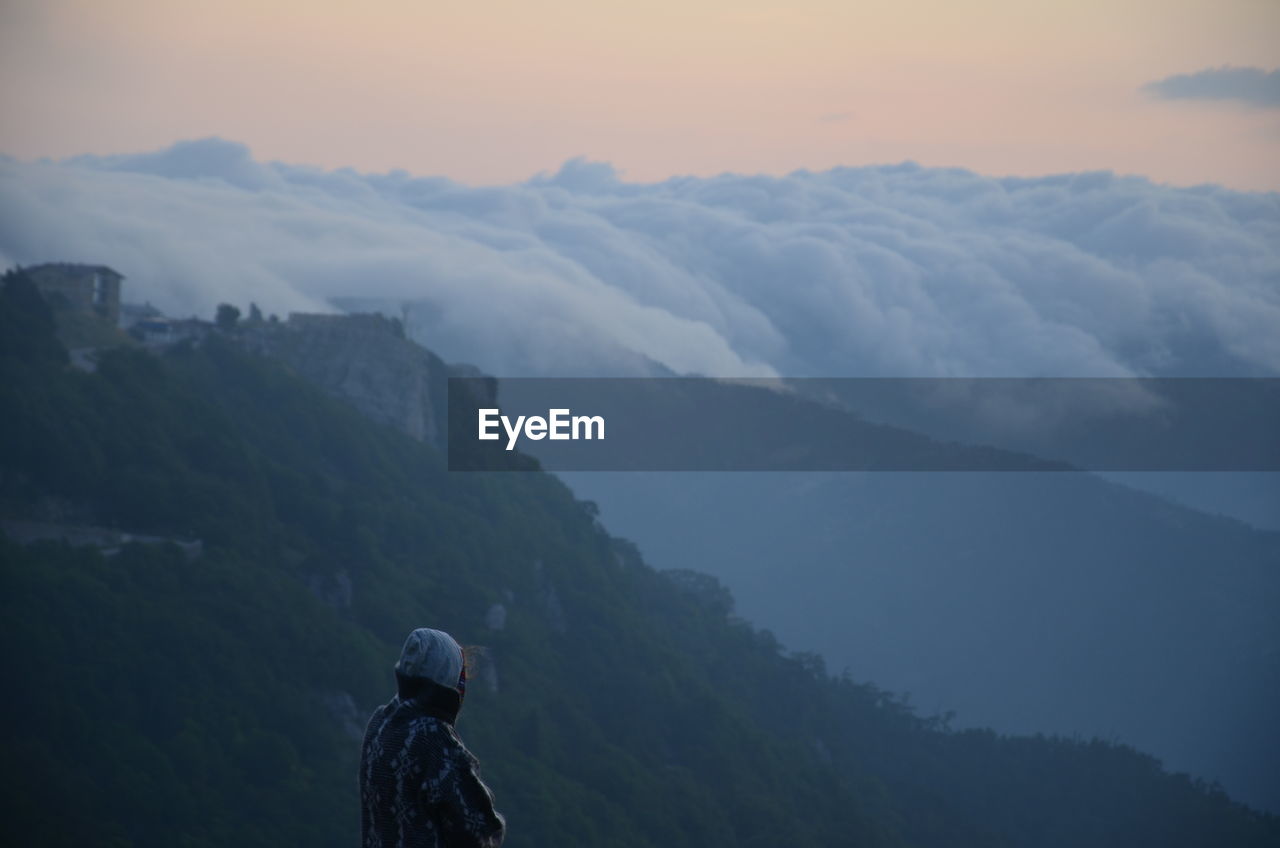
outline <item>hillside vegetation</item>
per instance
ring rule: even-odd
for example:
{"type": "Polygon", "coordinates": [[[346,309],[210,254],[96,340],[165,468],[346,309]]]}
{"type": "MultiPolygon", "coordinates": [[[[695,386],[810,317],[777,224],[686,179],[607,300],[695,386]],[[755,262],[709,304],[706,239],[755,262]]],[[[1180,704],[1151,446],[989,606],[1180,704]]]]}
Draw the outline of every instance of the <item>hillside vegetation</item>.
{"type": "Polygon", "coordinates": [[[131,348],[106,352],[93,375],[69,367],[47,307],[19,273],[9,274],[0,301],[0,495],[5,517],[88,525],[204,542],[194,559],[176,545],[126,544],[116,553],[59,543],[0,540],[0,612],[6,624],[1,817],[6,844],[180,846],[352,845],[357,833],[355,765],[364,716],[392,692],[391,665],[409,628],[430,624],[484,648],[459,724],[509,820],[511,846],[831,846],[1275,845],[1280,825],[1130,749],[1100,742],[951,731],[871,686],[827,675],[818,659],[788,654],[773,637],[735,617],[730,596],[714,579],[694,572],[659,573],[599,524],[592,508],[547,474],[450,474],[437,451],[356,413],[275,363],[219,338],[160,357],[131,348]]]}

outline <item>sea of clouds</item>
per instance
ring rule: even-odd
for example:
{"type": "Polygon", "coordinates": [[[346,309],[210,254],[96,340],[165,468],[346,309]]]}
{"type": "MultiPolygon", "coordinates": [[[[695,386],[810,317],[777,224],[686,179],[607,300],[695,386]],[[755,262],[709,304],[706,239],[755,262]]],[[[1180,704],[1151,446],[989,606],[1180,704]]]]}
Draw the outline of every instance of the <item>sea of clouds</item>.
{"type": "Polygon", "coordinates": [[[1280,374],[1280,195],[1237,192],[1214,186],[1176,188],[1103,172],[1009,179],[907,164],[764,176],[681,177],[650,185],[624,182],[610,165],[579,160],[520,184],[482,188],[399,172],[376,175],[256,162],[245,145],[209,138],[146,154],[35,162],[0,159],[0,265],[62,260],[109,264],[126,275],[126,300],[151,302],[169,314],[211,316],[217,302],[256,303],[266,312],[332,310],[331,298],[353,298],[398,314],[407,303],[411,333],[444,356],[503,376],[633,374],[653,368],[723,376],[1071,376],[1280,374]]]}

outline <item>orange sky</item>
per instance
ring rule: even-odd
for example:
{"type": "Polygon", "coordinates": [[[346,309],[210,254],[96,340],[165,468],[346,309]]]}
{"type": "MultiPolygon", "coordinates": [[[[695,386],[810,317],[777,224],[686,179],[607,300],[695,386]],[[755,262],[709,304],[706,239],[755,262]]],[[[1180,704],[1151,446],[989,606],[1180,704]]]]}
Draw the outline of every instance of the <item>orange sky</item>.
{"type": "Polygon", "coordinates": [[[1032,174],[1106,168],[1179,184],[1215,182],[1246,189],[1280,189],[1280,109],[1253,109],[1228,103],[1160,102],[1138,90],[1156,78],[1227,64],[1274,68],[1280,60],[1280,3],[1275,0],[1144,0],[868,2],[821,0],[653,0],[625,3],[608,0],[493,0],[489,2],[266,0],[0,0],[0,151],[25,158],[149,150],[180,139],[214,135],[245,142],[262,158],[377,171],[398,168],[483,184],[520,180],[578,154],[615,163],[628,179],[651,180],[679,173],[768,172],[902,161],[967,167],[989,174],[1032,174]]]}

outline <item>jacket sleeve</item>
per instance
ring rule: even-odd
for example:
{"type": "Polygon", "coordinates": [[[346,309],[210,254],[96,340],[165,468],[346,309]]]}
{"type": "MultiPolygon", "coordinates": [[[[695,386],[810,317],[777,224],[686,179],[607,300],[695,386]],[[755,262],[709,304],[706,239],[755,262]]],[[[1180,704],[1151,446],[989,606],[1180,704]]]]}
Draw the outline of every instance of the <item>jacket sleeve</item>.
{"type": "Polygon", "coordinates": [[[505,819],[495,810],[493,794],[480,778],[476,759],[464,749],[457,752],[449,786],[444,798],[444,825],[449,838],[447,844],[479,848],[499,848],[505,836],[505,819]]]}

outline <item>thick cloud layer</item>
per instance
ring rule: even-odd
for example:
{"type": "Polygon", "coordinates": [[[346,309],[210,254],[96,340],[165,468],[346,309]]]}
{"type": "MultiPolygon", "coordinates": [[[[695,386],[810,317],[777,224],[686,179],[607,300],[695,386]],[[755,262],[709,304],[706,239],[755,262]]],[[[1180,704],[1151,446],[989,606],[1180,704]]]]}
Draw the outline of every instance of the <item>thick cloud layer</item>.
{"type": "Polygon", "coordinates": [[[1166,99],[1230,100],[1261,108],[1280,108],[1280,70],[1266,71],[1258,68],[1225,66],[1206,69],[1194,73],[1174,75],[1148,84],[1145,89],[1156,96],[1166,99]]]}
{"type": "Polygon", "coordinates": [[[325,309],[330,297],[352,297],[393,310],[412,301],[411,330],[448,359],[473,362],[498,375],[634,373],[651,361],[675,371],[722,375],[1159,375],[1280,374],[1280,194],[1243,194],[1211,186],[1177,189],[1104,173],[1007,180],[907,164],[766,177],[677,178],[658,184],[626,184],[608,165],[577,160],[521,185],[478,188],[400,173],[369,175],[257,163],[242,145],[209,138],[150,154],[36,163],[0,161],[0,260],[8,264],[60,260],[106,262],[126,275],[126,298],[150,301],[173,314],[211,314],[217,302],[257,303],[267,312],[325,309]]]}

